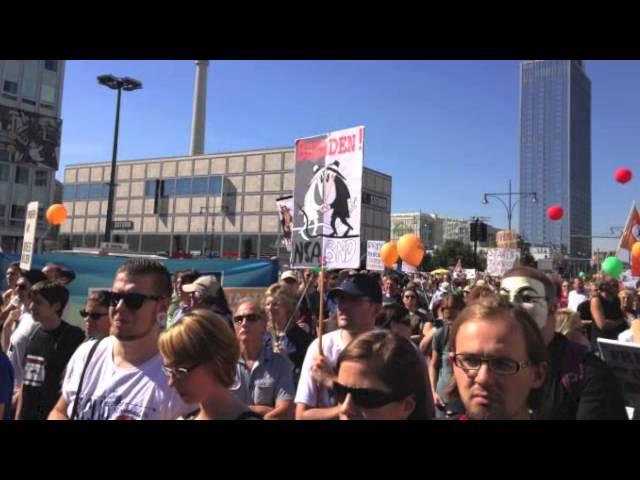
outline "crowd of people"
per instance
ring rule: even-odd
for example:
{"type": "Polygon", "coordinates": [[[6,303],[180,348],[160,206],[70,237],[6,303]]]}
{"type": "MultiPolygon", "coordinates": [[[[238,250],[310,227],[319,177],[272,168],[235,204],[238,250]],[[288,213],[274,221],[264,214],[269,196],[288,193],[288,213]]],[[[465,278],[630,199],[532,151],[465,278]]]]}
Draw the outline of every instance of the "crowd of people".
{"type": "Polygon", "coordinates": [[[80,313],[84,320],[84,329],[66,323],[69,295],[68,284],[76,278],[71,270],[51,263],[41,270],[22,271],[16,262],[6,269],[7,290],[3,293],[0,314],[0,418],[97,420],[110,419],[334,420],[521,419],[628,419],[622,386],[598,352],[598,337],[640,344],[640,311],[637,292],[601,274],[585,285],[584,278],[566,279],[519,265],[498,278],[467,279],[461,272],[434,275],[346,270],[317,273],[311,270],[282,272],[279,281],[265,289],[262,301],[244,297],[231,307],[217,278],[192,269],[171,274],[160,262],[146,259],[130,259],[117,270],[111,289],[91,291],[80,313]]]}

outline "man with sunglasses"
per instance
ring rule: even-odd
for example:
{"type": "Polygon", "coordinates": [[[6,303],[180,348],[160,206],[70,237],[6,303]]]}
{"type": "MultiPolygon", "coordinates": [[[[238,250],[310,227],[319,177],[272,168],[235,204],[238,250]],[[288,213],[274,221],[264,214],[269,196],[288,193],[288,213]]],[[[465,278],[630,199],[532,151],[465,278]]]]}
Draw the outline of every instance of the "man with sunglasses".
{"type": "Polygon", "coordinates": [[[240,346],[240,356],[236,368],[236,380],[231,389],[235,396],[252,410],[266,420],[294,420],[294,402],[295,388],[293,380],[293,367],[287,358],[265,346],[264,338],[267,330],[267,321],[265,313],[254,300],[244,298],[240,300],[233,318],[235,330],[240,346]]]}
{"type": "Polygon", "coordinates": [[[162,360],[158,348],[158,339],[165,323],[172,290],[170,274],[160,262],[146,259],[133,259],[126,262],[117,270],[112,289],[108,294],[110,302],[111,336],[99,340],[87,342],[78,348],[68,364],[60,399],[49,415],[49,419],[71,419],[94,420],[119,419],[135,420],[140,419],[151,420],[174,419],[193,410],[192,406],[185,405],[175,390],[169,387],[167,379],[162,370],[162,360]]]}
{"type": "Polygon", "coordinates": [[[541,271],[521,266],[509,270],[504,276],[500,285],[499,294],[507,298],[511,303],[521,306],[532,316],[541,332],[549,355],[550,369],[544,388],[543,402],[535,412],[536,418],[545,419],[579,420],[612,419],[627,419],[621,387],[609,367],[585,347],[569,340],[555,331],[555,314],[558,303],[558,293],[552,281],[541,271]]]}
{"type": "Polygon", "coordinates": [[[84,320],[84,324],[86,335],[88,339],[97,339],[109,336],[110,332],[110,325],[109,308],[111,304],[111,297],[107,291],[96,290],[90,293],[84,307],[79,313],[84,320]]]}
{"type": "Polygon", "coordinates": [[[323,356],[318,353],[318,339],[313,340],[308,349],[303,363],[295,400],[296,406],[296,419],[321,420],[338,418],[339,410],[335,397],[331,392],[336,375],[335,368],[339,355],[350,341],[360,334],[373,330],[375,325],[375,320],[382,307],[382,291],[377,281],[367,274],[354,274],[346,278],[340,285],[329,292],[329,297],[337,303],[337,313],[338,329],[322,336],[323,356]]]}

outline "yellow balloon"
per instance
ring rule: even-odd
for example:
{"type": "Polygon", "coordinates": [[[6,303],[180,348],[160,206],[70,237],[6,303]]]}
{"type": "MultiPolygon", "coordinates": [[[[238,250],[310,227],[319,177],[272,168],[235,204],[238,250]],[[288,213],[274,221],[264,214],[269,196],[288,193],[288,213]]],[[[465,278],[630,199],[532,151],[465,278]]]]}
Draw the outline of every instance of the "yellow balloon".
{"type": "Polygon", "coordinates": [[[632,256],[637,258],[640,257],[640,242],[635,242],[632,247],[632,252],[631,250],[632,256]]]}

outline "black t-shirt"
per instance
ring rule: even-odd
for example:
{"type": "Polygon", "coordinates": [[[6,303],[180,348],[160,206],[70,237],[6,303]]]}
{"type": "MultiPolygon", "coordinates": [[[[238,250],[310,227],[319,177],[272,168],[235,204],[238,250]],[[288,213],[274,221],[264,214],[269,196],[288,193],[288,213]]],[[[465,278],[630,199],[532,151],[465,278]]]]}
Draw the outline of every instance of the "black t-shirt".
{"type": "Polygon", "coordinates": [[[582,363],[583,378],[571,392],[562,383],[563,374],[562,369],[565,364],[565,353],[570,341],[557,332],[547,348],[550,359],[550,367],[544,387],[541,406],[535,412],[535,419],[554,420],[624,420],[628,419],[625,408],[624,400],[621,386],[608,366],[601,360],[591,353],[587,353],[583,358],[582,363]]]}
{"type": "Polygon", "coordinates": [[[70,325],[64,321],[56,329],[47,331],[40,326],[29,340],[26,350],[21,414],[19,419],[28,420],[45,420],[60,397],[62,380],[68,361],[77,348],[84,340],[84,333],[80,328],[70,325]]]}
{"type": "MultiPolygon", "coordinates": [[[[591,327],[591,337],[590,335],[592,350],[596,352],[598,348],[597,338],[603,338],[617,340],[619,334],[628,328],[628,324],[625,322],[620,322],[618,326],[616,327],[605,330],[601,330],[594,322],[591,327]]],[[[605,319],[610,320],[619,320],[624,318],[624,314],[621,309],[620,299],[616,296],[610,299],[604,298],[600,295],[600,299],[605,319]]]]}

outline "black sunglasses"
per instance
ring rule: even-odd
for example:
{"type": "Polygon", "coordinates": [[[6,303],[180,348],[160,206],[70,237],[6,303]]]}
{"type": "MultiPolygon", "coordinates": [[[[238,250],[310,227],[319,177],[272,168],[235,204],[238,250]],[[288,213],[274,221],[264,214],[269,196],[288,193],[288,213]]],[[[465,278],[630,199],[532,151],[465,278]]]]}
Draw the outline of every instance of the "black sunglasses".
{"type": "Polygon", "coordinates": [[[259,320],[260,316],[257,314],[249,314],[245,315],[238,315],[233,317],[233,322],[238,325],[239,325],[246,319],[248,322],[253,323],[259,320]]]}
{"type": "Polygon", "coordinates": [[[374,389],[356,388],[346,386],[334,381],[333,386],[333,390],[336,396],[338,403],[343,403],[346,399],[347,394],[351,394],[351,397],[354,403],[360,407],[365,408],[379,408],[388,404],[406,397],[406,395],[399,396],[399,395],[374,389]]]}
{"type": "Polygon", "coordinates": [[[122,299],[127,309],[132,310],[136,310],[140,309],[146,300],[153,300],[155,301],[163,299],[165,297],[154,295],[148,295],[137,293],[122,293],[110,291],[106,291],[105,293],[111,305],[115,307],[122,299]]]}
{"type": "Polygon", "coordinates": [[[17,284],[16,287],[16,289],[21,290],[27,290],[28,288],[29,287],[25,284],[17,284]]]}
{"type": "Polygon", "coordinates": [[[88,312],[84,309],[80,311],[80,316],[84,318],[88,317],[92,320],[97,320],[103,317],[108,315],[108,312],[103,313],[95,312],[88,312]]]}

